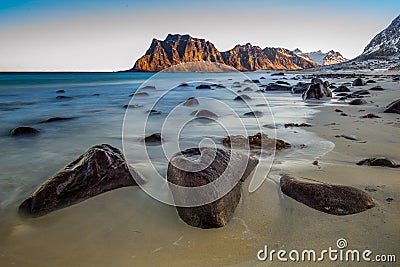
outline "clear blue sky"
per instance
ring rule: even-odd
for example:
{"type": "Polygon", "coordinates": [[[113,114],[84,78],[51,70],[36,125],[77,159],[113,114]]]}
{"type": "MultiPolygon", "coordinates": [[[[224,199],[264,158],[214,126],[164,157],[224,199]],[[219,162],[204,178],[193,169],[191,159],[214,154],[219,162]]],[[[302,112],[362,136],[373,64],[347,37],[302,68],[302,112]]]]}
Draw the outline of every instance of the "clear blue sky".
{"type": "Polygon", "coordinates": [[[374,35],[387,26],[400,12],[400,0],[362,1],[322,1],[310,0],[306,1],[284,0],[264,1],[260,0],[232,1],[207,0],[197,1],[164,1],[148,0],[144,1],[112,0],[91,1],[87,0],[18,0],[14,1],[0,0],[0,70],[117,70],[129,68],[147,49],[153,37],[163,39],[169,33],[187,33],[195,37],[201,37],[211,41],[222,51],[230,49],[235,45],[249,42],[262,47],[271,46],[292,49],[299,48],[304,51],[326,50],[335,49],[350,58],[357,56],[374,35]]]}

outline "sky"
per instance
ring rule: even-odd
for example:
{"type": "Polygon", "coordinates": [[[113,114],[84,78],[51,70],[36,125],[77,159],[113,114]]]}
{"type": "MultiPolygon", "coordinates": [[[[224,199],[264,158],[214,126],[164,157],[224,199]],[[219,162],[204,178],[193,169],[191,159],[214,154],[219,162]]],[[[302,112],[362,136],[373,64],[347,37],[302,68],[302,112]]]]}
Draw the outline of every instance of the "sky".
{"type": "Polygon", "coordinates": [[[331,50],[339,51],[347,58],[351,59],[362,53],[363,49],[374,36],[390,24],[393,19],[400,14],[400,0],[381,0],[377,1],[363,0],[327,0],[323,1],[311,0],[300,1],[292,0],[232,0],[228,1],[212,0],[191,1],[177,0],[162,1],[158,0],[133,1],[123,0],[13,0],[0,0],[0,71],[117,71],[131,68],[136,60],[146,52],[153,38],[164,40],[168,33],[188,34],[211,41],[219,51],[226,51],[238,44],[250,43],[262,47],[281,47],[293,50],[298,48],[305,52],[321,50],[325,52],[331,50]]]}

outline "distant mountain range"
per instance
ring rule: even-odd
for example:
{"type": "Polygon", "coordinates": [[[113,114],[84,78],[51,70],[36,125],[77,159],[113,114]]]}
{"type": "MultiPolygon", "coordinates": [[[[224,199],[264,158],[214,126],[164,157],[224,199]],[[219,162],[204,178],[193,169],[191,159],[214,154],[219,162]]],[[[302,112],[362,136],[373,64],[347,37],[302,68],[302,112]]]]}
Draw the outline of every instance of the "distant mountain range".
{"type": "Polygon", "coordinates": [[[307,57],[319,65],[329,65],[341,63],[347,61],[347,59],[343,57],[341,53],[331,50],[325,53],[324,54],[321,50],[313,52],[308,52],[304,53],[300,50],[295,48],[294,52],[298,55],[302,56],[307,57]]]}
{"type": "MultiPolygon", "coordinates": [[[[195,38],[188,35],[173,34],[169,34],[164,41],[153,39],[149,49],[146,51],[145,55],[138,59],[130,71],[144,71],[155,72],[182,63],[196,61],[201,61],[222,63],[242,71],[269,70],[296,70],[316,67],[321,64],[316,62],[310,56],[292,51],[282,48],[267,47],[263,49],[258,46],[254,46],[249,43],[242,45],[237,45],[233,48],[227,51],[222,52],[218,51],[212,43],[203,39],[195,38]]],[[[341,56],[339,60],[344,60],[340,53],[332,51],[332,56],[329,52],[324,54],[322,64],[329,64],[329,62],[338,63],[329,57],[341,56]]]]}
{"type": "Polygon", "coordinates": [[[254,46],[249,43],[245,45],[237,45],[233,48],[227,51],[222,52],[218,51],[212,43],[203,39],[195,38],[188,35],[170,34],[162,41],[157,39],[153,39],[150,47],[142,57],[138,59],[130,71],[141,71],[156,72],[172,66],[187,62],[198,61],[214,62],[228,65],[242,71],[269,70],[297,70],[311,68],[329,68],[333,69],[348,68],[356,69],[359,68],[386,68],[399,69],[400,49],[400,16],[397,16],[388,27],[374,37],[366,47],[361,55],[352,60],[347,60],[338,52],[332,50],[325,53],[321,51],[303,53],[300,49],[296,49],[293,51],[283,48],[279,48],[267,47],[263,49],[258,46],[254,46]]]}

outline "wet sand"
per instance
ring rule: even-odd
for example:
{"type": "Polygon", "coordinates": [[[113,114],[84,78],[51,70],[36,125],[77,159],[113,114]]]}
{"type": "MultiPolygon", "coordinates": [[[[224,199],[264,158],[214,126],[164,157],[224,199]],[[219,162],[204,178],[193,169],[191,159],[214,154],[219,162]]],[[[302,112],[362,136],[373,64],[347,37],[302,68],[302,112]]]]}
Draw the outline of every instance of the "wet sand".
{"type": "MultiPolygon", "coordinates": [[[[32,219],[20,218],[15,212],[1,218],[3,226],[0,230],[0,266],[231,266],[286,266],[291,264],[274,261],[259,262],[256,253],[266,245],[271,249],[312,249],[320,251],[329,247],[335,248],[337,239],[344,238],[348,241],[348,248],[363,250],[368,248],[376,254],[399,254],[400,248],[400,169],[360,166],[354,164],[364,158],[375,156],[385,156],[400,163],[398,154],[400,115],[382,113],[384,105],[400,97],[400,83],[389,80],[359,88],[366,89],[380,84],[386,91],[373,93],[366,99],[375,103],[359,106],[334,104],[323,107],[307,122],[313,126],[305,129],[336,144],[333,150],[318,158],[319,166],[313,165],[311,159],[309,164],[289,166],[283,155],[277,157],[273,171],[261,187],[251,195],[247,191],[249,180],[244,184],[242,198],[231,222],[225,228],[204,230],[191,227],[180,220],[174,208],[160,203],[144,193],[138,188],[124,188],[103,194],[81,203],[39,218],[32,219]],[[284,172],[297,177],[305,177],[331,183],[349,185],[363,190],[367,187],[376,191],[368,192],[376,203],[376,207],[359,214],[344,216],[335,216],[316,211],[281,194],[278,183],[280,173],[284,172]],[[365,143],[334,137],[339,134],[355,135],[365,143]],[[383,118],[361,120],[360,115],[375,113],[383,118]],[[338,107],[350,116],[345,117],[334,111],[338,107]],[[389,203],[386,198],[394,198],[389,203]]],[[[320,266],[366,266],[365,262],[355,263],[331,262],[326,259],[320,266]]],[[[296,262],[296,266],[313,266],[311,262],[296,262]]],[[[371,262],[370,266],[382,266],[371,262]]],[[[342,79],[335,82],[352,81],[342,79]]],[[[302,131],[293,127],[293,131],[302,131]]]]}

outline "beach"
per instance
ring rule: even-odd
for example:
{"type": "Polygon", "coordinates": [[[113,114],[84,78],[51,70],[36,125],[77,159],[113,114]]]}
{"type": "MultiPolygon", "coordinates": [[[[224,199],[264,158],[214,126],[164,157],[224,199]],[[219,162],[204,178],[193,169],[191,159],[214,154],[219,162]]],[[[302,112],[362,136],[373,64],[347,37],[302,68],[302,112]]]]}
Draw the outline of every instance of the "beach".
{"type": "MultiPolygon", "coordinates": [[[[191,227],[180,220],[175,207],[160,203],[137,187],[129,187],[111,191],[74,205],[37,218],[23,218],[18,213],[18,205],[39,185],[63,166],[81,154],[93,144],[108,143],[122,149],[121,136],[125,111],[122,107],[130,101],[129,95],[149,77],[149,73],[138,76],[121,76],[111,82],[106,78],[95,84],[96,78],[88,85],[86,77],[79,83],[75,80],[68,84],[40,84],[41,92],[15,85],[20,91],[2,91],[2,103],[9,103],[3,113],[4,128],[1,142],[4,150],[1,165],[4,171],[1,182],[0,265],[9,266],[166,266],[288,266],[286,262],[257,260],[257,252],[267,246],[273,250],[310,249],[320,251],[336,246],[337,239],[345,238],[350,249],[369,249],[375,254],[398,254],[400,250],[400,204],[400,169],[356,165],[361,159],[384,156],[399,163],[398,147],[400,119],[399,114],[383,113],[384,106],[400,97],[400,82],[391,80],[395,72],[366,72],[357,74],[378,82],[360,87],[350,86],[351,90],[368,89],[380,84],[385,91],[372,91],[366,98],[368,104],[353,106],[335,99],[322,103],[304,103],[300,96],[285,92],[265,92],[271,109],[263,108],[264,116],[261,124],[276,124],[276,137],[293,144],[291,150],[277,152],[271,170],[263,184],[253,193],[248,193],[249,179],[243,184],[242,197],[231,221],[223,228],[205,230],[191,227]],[[354,187],[364,191],[372,197],[377,206],[361,213],[344,216],[335,216],[315,210],[283,194],[279,186],[279,179],[283,174],[354,187]],[[28,124],[40,127],[41,133],[36,139],[13,139],[6,134],[19,124],[28,124]],[[67,116],[75,119],[49,127],[36,122],[54,116],[67,116]],[[55,101],[54,91],[64,88],[74,99],[55,101]],[[311,128],[284,127],[284,123],[309,123],[311,128]],[[26,98],[23,103],[15,103],[14,97],[21,100],[19,94],[23,94],[26,98]],[[382,118],[360,118],[370,112],[382,118]],[[336,135],[355,135],[357,140],[350,140],[336,135]],[[274,119],[270,119],[269,109],[274,119]]],[[[223,74],[195,74],[191,79],[232,85],[236,80],[223,74]]],[[[246,110],[230,96],[226,101],[226,93],[216,90],[198,93],[208,96],[213,94],[230,105],[240,115],[246,110]]],[[[321,262],[295,262],[299,266],[318,264],[325,266],[365,266],[365,262],[342,262],[325,260],[321,262]]],[[[203,129],[207,126],[195,124],[188,132],[189,136],[182,147],[192,146],[205,135],[193,129],[203,129]]],[[[299,81],[309,81],[308,76],[316,76],[316,72],[288,72],[285,76],[292,86],[299,81]]],[[[284,79],[264,72],[244,73],[252,79],[267,78],[262,83],[284,79]]],[[[212,125],[208,125],[207,136],[221,147],[222,132],[212,125]]],[[[145,173],[148,167],[133,149],[134,166],[145,173]]],[[[223,107],[205,106],[220,115],[236,131],[223,107]]],[[[351,81],[355,78],[321,78],[337,85],[351,81]]],[[[257,128],[250,119],[244,119],[250,133],[255,135],[257,128]]],[[[165,170],[165,158],[155,157],[155,165],[165,170]]],[[[178,73],[168,81],[179,84],[184,81],[178,73]]],[[[152,92],[140,102],[145,106],[151,102],[152,92]]],[[[264,126],[263,131],[273,136],[275,131],[264,126]]],[[[129,141],[142,137],[132,131],[129,141]]],[[[158,106],[163,115],[168,110],[167,106],[158,106]]],[[[188,98],[195,91],[189,91],[181,97],[188,98]]],[[[255,91],[248,94],[258,101],[255,91]]],[[[245,87],[241,76],[241,88],[245,87]]],[[[133,142],[134,149],[139,145],[133,142]]]]}

